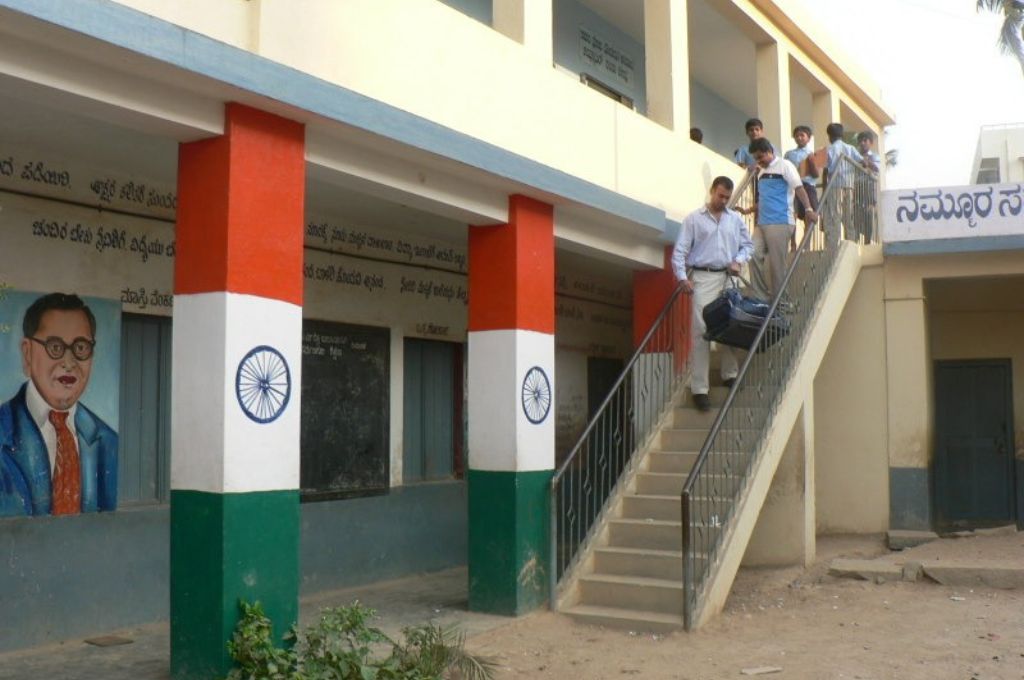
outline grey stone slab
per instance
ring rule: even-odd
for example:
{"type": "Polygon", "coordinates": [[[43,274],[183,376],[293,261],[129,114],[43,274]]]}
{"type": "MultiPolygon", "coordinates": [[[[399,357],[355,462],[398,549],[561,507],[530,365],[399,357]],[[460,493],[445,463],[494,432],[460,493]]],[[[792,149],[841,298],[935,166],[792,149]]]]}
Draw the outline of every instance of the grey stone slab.
{"type": "Polygon", "coordinates": [[[887,545],[892,550],[901,550],[918,546],[938,539],[939,537],[935,532],[929,531],[905,530],[890,530],[887,534],[887,545]]]}
{"type": "Polygon", "coordinates": [[[935,562],[924,562],[922,566],[924,574],[931,579],[943,585],[952,586],[962,586],[985,587],[1004,589],[1024,589],[1024,568],[1000,567],[978,563],[942,564],[935,562]]]}
{"type": "Polygon", "coordinates": [[[901,565],[873,560],[840,558],[832,561],[829,568],[829,574],[833,576],[877,581],[882,580],[897,581],[902,580],[903,570],[901,565]]]}

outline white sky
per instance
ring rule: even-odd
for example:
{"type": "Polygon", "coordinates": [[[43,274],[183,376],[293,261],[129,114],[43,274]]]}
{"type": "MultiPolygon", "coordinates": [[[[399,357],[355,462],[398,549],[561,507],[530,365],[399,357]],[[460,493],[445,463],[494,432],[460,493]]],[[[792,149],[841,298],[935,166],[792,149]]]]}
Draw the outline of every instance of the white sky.
{"type": "Polygon", "coordinates": [[[995,45],[1003,15],[975,12],[976,0],[781,0],[802,3],[844,51],[875,79],[882,92],[883,101],[898,123],[886,134],[886,148],[899,150],[899,166],[888,171],[886,182],[888,188],[968,185],[981,125],[1024,122],[1024,74],[1014,58],[1001,54],[995,45]]]}

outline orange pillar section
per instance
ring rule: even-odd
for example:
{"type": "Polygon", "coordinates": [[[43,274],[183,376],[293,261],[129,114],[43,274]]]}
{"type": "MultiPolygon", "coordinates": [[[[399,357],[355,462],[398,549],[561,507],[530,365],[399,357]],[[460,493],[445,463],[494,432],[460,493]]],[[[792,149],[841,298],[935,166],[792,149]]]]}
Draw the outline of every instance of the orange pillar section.
{"type": "Polygon", "coordinates": [[[180,146],[178,187],[179,197],[176,231],[175,291],[177,295],[211,292],[244,293],[302,305],[304,169],[304,125],[236,103],[226,105],[225,135],[180,146]]]}
{"type": "Polygon", "coordinates": [[[507,226],[471,228],[469,242],[469,284],[470,288],[468,328],[469,332],[495,330],[526,330],[553,334],[555,328],[553,207],[525,196],[515,195],[510,197],[509,222],[507,226]]]}

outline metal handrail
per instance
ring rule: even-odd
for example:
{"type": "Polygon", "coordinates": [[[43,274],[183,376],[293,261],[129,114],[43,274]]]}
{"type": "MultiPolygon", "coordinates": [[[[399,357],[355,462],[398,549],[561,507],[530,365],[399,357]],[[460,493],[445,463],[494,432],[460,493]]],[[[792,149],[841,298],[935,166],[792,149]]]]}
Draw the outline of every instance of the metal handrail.
{"type": "MultiPolygon", "coordinates": [[[[686,358],[690,345],[690,315],[692,306],[689,295],[683,296],[684,289],[677,286],[665,304],[563,463],[558,468],[551,481],[550,500],[550,564],[549,568],[550,606],[556,608],[558,583],[574,568],[593,538],[623,477],[634,468],[636,454],[642,450],[666,411],[674,404],[674,398],[686,374],[686,358]]],[[[734,193],[730,208],[738,203],[752,180],[752,173],[747,173],[734,193]]]]}
{"type": "Polygon", "coordinates": [[[829,282],[839,250],[841,228],[847,240],[859,240],[863,234],[869,242],[875,228],[876,178],[846,156],[840,159],[843,182],[833,181],[827,186],[819,204],[823,230],[816,227],[807,229],[776,293],[772,299],[765,323],[761,326],[750,348],[761,348],[769,327],[768,320],[784,309],[790,322],[790,336],[763,350],[748,352],[691,470],[681,493],[683,555],[684,621],[687,628],[692,628],[700,594],[709,578],[735,508],[745,492],[750,473],[762,448],[774,412],[781,400],[807,336],[813,314],[829,282]]]}

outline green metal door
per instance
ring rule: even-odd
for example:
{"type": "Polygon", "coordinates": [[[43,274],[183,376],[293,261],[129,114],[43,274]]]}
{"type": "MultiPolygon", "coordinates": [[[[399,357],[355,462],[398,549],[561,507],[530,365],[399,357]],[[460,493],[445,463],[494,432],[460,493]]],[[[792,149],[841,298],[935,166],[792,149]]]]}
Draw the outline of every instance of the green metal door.
{"type": "Polygon", "coordinates": [[[977,361],[935,361],[935,431],[934,488],[937,519],[940,528],[986,526],[1009,523],[1015,520],[1015,491],[1013,451],[1013,422],[1011,364],[1009,360],[981,360],[977,361]]]}
{"type": "Polygon", "coordinates": [[[445,479],[453,476],[455,448],[459,434],[457,430],[456,378],[461,372],[461,364],[456,365],[457,345],[452,343],[414,339],[406,339],[404,345],[404,388],[403,481],[410,482],[445,479]]]}
{"type": "Polygon", "coordinates": [[[122,314],[119,444],[119,501],[124,504],[166,502],[169,496],[170,415],[171,344],[172,322],[170,317],[164,317],[122,314]]]}

